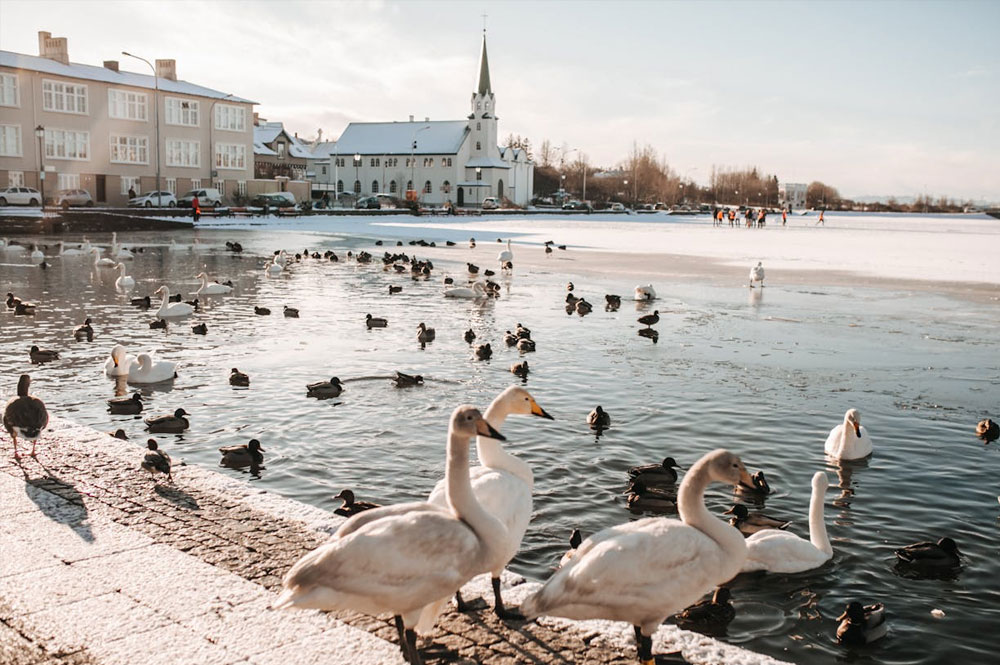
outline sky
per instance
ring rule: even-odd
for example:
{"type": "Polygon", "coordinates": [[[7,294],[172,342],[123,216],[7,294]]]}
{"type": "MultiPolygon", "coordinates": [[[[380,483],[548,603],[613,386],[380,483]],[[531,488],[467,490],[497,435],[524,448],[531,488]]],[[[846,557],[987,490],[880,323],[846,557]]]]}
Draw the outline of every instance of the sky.
{"type": "Polygon", "coordinates": [[[375,2],[204,0],[114,1],[0,0],[0,49],[36,55],[39,29],[69,40],[70,61],[99,65],[105,59],[120,59],[123,70],[146,71],[144,64],[119,56],[124,49],[147,58],[176,58],[178,78],[257,101],[259,115],[305,137],[338,137],[348,122],[465,118],[476,79],[484,21],[501,138],[511,133],[528,137],[536,149],[546,138],[555,146],[579,149],[591,165],[613,167],[637,144],[652,146],[678,174],[706,185],[712,169],[755,166],[788,182],[824,181],[849,197],[924,194],[1000,202],[1000,1],[740,2],[411,1],[375,2]]]}

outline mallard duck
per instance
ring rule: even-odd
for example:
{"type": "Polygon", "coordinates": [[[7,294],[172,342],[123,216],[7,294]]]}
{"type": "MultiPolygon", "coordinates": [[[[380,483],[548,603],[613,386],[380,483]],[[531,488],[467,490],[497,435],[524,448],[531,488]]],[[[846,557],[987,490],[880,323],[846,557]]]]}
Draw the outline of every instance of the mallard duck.
{"type": "Polygon", "coordinates": [[[403,288],[402,286],[397,286],[389,285],[388,287],[388,291],[390,295],[402,292],[403,288]]]}
{"type": "Polygon", "coordinates": [[[239,371],[237,368],[232,368],[229,378],[229,383],[234,386],[243,387],[248,387],[250,384],[250,380],[248,375],[239,371]]]}
{"type": "Polygon", "coordinates": [[[467,263],[467,268],[469,273],[472,274],[478,274],[479,272],[479,267],[471,263],[467,263]]]}
{"type": "Polygon", "coordinates": [[[752,484],[748,484],[742,480],[735,488],[737,492],[746,494],[769,495],[772,491],[766,479],[763,471],[758,471],[751,476],[752,484]]]}
{"type": "Polygon", "coordinates": [[[408,387],[423,385],[424,378],[420,375],[410,375],[397,371],[396,371],[392,380],[397,388],[408,387]]]}
{"type": "Polygon", "coordinates": [[[491,358],[492,354],[492,349],[490,343],[485,344],[476,346],[475,351],[476,358],[480,360],[487,360],[491,358]]]}
{"type": "Polygon", "coordinates": [[[603,429],[609,427],[611,422],[610,415],[599,405],[588,414],[587,422],[591,429],[603,429]]]}
{"type": "Polygon", "coordinates": [[[343,389],[340,379],[336,377],[332,377],[329,381],[323,381],[310,384],[307,384],[307,397],[313,397],[319,399],[326,399],[336,397],[342,393],[343,389]]]}
{"type": "Polygon", "coordinates": [[[185,416],[190,415],[182,408],[178,408],[171,414],[157,416],[145,419],[146,427],[147,430],[154,433],[180,433],[189,428],[189,421],[185,416]]]}
{"type": "Polygon", "coordinates": [[[572,292],[573,291],[575,287],[574,283],[572,281],[568,282],[566,288],[568,292],[572,292]]]}
{"type": "Polygon", "coordinates": [[[157,319],[149,323],[150,329],[167,329],[167,321],[164,319],[157,319]]]}
{"type": "Polygon", "coordinates": [[[535,341],[528,338],[522,338],[518,340],[516,347],[518,351],[523,353],[532,352],[536,351],[536,345],[535,341]]]}
{"type": "Polygon", "coordinates": [[[366,325],[368,329],[375,328],[383,328],[387,327],[387,319],[378,317],[373,317],[370,313],[366,315],[366,325]]]}
{"type": "Polygon", "coordinates": [[[271,310],[269,308],[256,306],[254,308],[254,314],[261,316],[266,316],[271,314],[271,310]]]}
{"type": "Polygon", "coordinates": [[[977,424],[976,431],[977,436],[987,444],[1000,438],[1000,425],[990,419],[985,419],[977,424]]]}
{"type": "Polygon", "coordinates": [[[34,315],[37,310],[37,306],[33,303],[17,300],[14,307],[14,314],[20,316],[27,316],[34,315]]]}
{"type": "Polygon", "coordinates": [[[469,248],[473,250],[476,246],[476,241],[474,237],[471,237],[469,241],[469,248]]]}
{"type": "Polygon", "coordinates": [[[107,401],[110,413],[120,415],[131,415],[141,413],[143,409],[142,396],[140,393],[136,392],[130,396],[126,396],[113,398],[107,401]]]}
{"type": "Polygon", "coordinates": [[[909,566],[920,569],[950,569],[961,566],[960,552],[954,540],[949,537],[944,537],[935,543],[930,541],[916,543],[900,548],[895,551],[900,563],[909,566]]]}
{"type": "Polygon", "coordinates": [[[660,319],[657,309],[651,314],[646,315],[639,317],[638,322],[648,327],[650,327],[658,323],[660,319]]]}
{"type": "Polygon", "coordinates": [[[283,313],[286,318],[299,318],[299,309],[287,306],[284,306],[283,313]]]}
{"type": "Polygon", "coordinates": [[[123,429],[119,428],[112,432],[111,431],[107,432],[108,435],[114,438],[121,440],[128,440],[128,437],[126,433],[123,429]]]}
{"type": "Polygon", "coordinates": [[[18,434],[24,439],[32,441],[31,457],[34,457],[37,440],[48,423],[49,417],[44,402],[38,398],[29,394],[31,380],[29,374],[22,374],[19,379],[17,390],[17,396],[8,401],[5,407],[2,420],[4,426],[13,441],[14,447],[14,459],[20,458],[17,448],[18,434]]]}
{"type": "Polygon", "coordinates": [[[520,338],[516,334],[512,333],[509,330],[505,332],[504,339],[505,344],[509,347],[516,346],[520,338]]]}
{"type": "Polygon", "coordinates": [[[635,466],[628,469],[628,474],[631,479],[641,479],[646,485],[663,485],[676,483],[678,476],[676,468],[681,468],[672,457],[665,457],[661,463],[635,466]]]}
{"type": "Polygon", "coordinates": [[[248,466],[255,467],[259,467],[263,462],[263,454],[264,451],[258,439],[251,439],[247,444],[221,447],[218,449],[222,455],[220,466],[232,468],[240,468],[248,466]]]}
{"type": "Polygon", "coordinates": [[[93,321],[88,316],[83,325],[77,327],[74,331],[74,337],[77,341],[81,341],[85,340],[89,341],[93,341],[94,333],[91,323],[93,321]]]}
{"type": "Polygon", "coordinates": [[[519,339],[526,339],[531,337],[531,330],[525,327],[520,323],[516,323],[515,334],[519,339]]]}
{"type": "Polygon", "coordinates": [[[527,361],[523,361],[512,364],[510,367],[510,372],[519,377],[524,378],[528,376],[529,370],[529,366],[527,361]]]}
{"type": "Polygon", "coordinates": [[[357,501],[352,490],[348,489],[344,489],[337,495],[334,498],[342,500],[342,505],[338,508],[334,510],[334,513],[345,517],[351,517],[366,510],[380,507],[380,505],[371,502],[363,501],[357,501]]]}
{"type": "Polygon", "coordinates": [[[605,295],[606,305],[606,311],[617,311],[621,304],[621,297],[618,295],[609,294],[605,295]]]}
{"type": "Polygon", "coordinates": [[[141,297],[130,299],[130,304],[137,307],[141,309],[150,309],[152,301],[149,295],[141,297]]]}
{"type": "Polygon", "coordinates": [[[634,512],[652,512],[660,514],[677,510],[677,495],[675,491],[662,488],[647,487],[640,479],[631,483],[625,492],[627,499],[627,508],[634,512]]]}
{"type": "Polygon", "coordinates": [[[578,297],[573,293],[571,292],[566,294],[565,301],[566,305],[570,306],[575,307],[576,303],[582,299],[578,297]]]}
{"type": "Polygon", "coordinates": [[[59,359],[59,352],[54,350],[40,349],[37,345],[33,345],[30,349],[29,354],[32,364],[40,364],[58,359],[59,359]]]}
{"type": "Polygon", "coordinates": [[[837,618],[840,622],[837,631],[837,641],[842,645],[850,647],[859,647],[877,640],[886,635],[887,631],[887,625],[885,621],[885,606],[881,603],[864,606],[856,601],[852,601],[847,606],[844,613],[837,618]]]}
{"type": "Polygon", "coordinates": [[[750,513],[747,507],[742,504],[735,504],[724,513],[733,515],[729,523],[738,529],[746,536],[748,536],[765,529],[777,529],[784,530],[792,523],[789,521],[782,521],[768,516],[760,512],[756,512],[750,513]]]}
{"type": "Polygon", "coordinates": [[[163,474],[167,476],[167,480],[172,482],[171,466],[172,466],[171,458],[165,451],[159,450],[158,445],[155,439],[148,439],[147,444],[147,451],[144,455],[141,465],[142,469],[150,473],[155,482],[157,474],[163,474]]]}
{"type": "Polygon", "coordinates": [[[470,344],[476,339],[476,334],[471,328],[465,332],[463,337],[466,342],[470,344]]]}
{"type": "Polygon", "coordinates": [[[593,306],[587,301],[583,297],[576,302],[575,309],[576,313],[581,316],[584,316],[592,312],[593,306]]]}
{"type": "Polygon", "coordinates": [[[206,335],[208,331],[207,324],[203,323],[200,323],[192,326],[192,332],[195,334],[206,335]]]}
{"type": "Polygon", "coordinates": [[[431,342],[435,339],[436,333],[435,329],[426,327],[425,323],[422,322],[418,324],[417,340],[422,344],[425,344],[431,342]]]}
{"type": "Polygon", "coordinates": [[[20,300],[20,299],[15,296],[12,292],[7,292],[6,300],[6,304],[9,309],[13,309],[20,300]]]}
{"type": "Polygon", "coordinates": [[[546,255],[549,255],[553,253],[552,247],[548,245],[546,245],[544,249],[546,255]]]}
{"type": "Polygon", "coordinates": [[[717,631],[726,626],[735,618],[735,609],[731,603],[731,592],[729,588],[721,586],[716,588],[711,599],[701,601],[672,616],[677,625],[682,628],[699,632],[704,631],[717,631]]]}

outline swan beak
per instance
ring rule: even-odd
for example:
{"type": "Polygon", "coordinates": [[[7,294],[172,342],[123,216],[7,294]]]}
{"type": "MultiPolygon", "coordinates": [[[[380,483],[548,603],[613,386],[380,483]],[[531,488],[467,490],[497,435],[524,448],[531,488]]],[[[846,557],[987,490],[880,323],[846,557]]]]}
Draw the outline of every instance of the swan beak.
{"type": "Polygon", "coordinates": [[[857,437],[860,438],[860,425],[856,423],[854,423],[854,427],[856,434],[857,437]]]}
{"type": "Polygon", "coordinates": [[[119,367],[119,363],[117,359],[112,356],[112,359],[115,367],[119,367]]]}
{"type": "Polygon", "coordinates": [[[531,403],[531,414],[537,416],[551,420],[555,419],[549,414],[539,405],[532,398],[531,403]]]}
{"type": "Polygon", "coordinates": [[[505,441],[506,439],[501,433],[494,428],[483,418],[476,426],[477,434],[483,436],[501,441],[505,441]]]}
{"type": "Polygon", "coordinates": [[[745,468],[740,468],[740,483],[745,485],[751,488],[758,487],[751,475],[747,472],[745,468]]]}

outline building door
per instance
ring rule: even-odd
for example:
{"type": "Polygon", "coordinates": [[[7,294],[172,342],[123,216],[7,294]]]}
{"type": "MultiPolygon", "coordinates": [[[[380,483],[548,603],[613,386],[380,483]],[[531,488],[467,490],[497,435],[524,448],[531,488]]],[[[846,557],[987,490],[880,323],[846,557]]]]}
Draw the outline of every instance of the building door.
{"type": "Polygon", "coordinates": [[[497,190],[499,199],[502,199],[504,195],[504,185],[502,180],[499,180],[497,190]]]}
{"type": "Polygon", "coordinates": [[[464,188],[459,187],[457,197],[457,206],[462,207],[464,206],[464,188]]]}
{"type": "Polygon", "coordinates": [[[95,200],[100,203],[106,203],[106,176],[102,174],[96,175],[95,190],[95,200]]]}

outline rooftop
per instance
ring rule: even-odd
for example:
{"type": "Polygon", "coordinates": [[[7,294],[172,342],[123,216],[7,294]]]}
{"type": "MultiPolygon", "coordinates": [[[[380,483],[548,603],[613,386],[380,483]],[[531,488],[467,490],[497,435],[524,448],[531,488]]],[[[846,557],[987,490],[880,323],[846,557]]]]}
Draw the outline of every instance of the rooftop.
{"type": "Polygon", "coordinates": [[[343,155],[361,154],[368,155],[394,154],[398,155],[421,154],[456,154],[460,148],[469,129],[467,120],[450,121],[394,122],[350,123],[338,140],[338,154],[343,155]]]}

